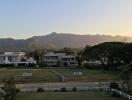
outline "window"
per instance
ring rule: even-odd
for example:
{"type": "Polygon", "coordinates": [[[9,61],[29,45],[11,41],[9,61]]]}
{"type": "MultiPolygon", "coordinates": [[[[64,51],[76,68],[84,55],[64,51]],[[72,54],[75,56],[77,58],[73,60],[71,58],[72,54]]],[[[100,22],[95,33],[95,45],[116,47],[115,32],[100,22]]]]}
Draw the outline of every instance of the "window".
{"type": "Polygon", "coordinates": [[[12,61],[12,57],[10,55],[8,58],[9,61],[12,61]]]}

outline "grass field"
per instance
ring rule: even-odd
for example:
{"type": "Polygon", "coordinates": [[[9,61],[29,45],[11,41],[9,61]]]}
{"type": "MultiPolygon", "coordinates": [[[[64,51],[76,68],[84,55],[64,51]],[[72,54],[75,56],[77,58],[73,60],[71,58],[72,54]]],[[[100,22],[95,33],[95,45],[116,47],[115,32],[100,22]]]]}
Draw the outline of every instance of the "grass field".
{"type": "Polygon", "coordinates": [[[123,100],[120,98],[116,98],[112,97],[109,95],[102,92],[47,92],[43,93],[22,93],[18,94],[16,100],[123,100]]]}
{"type": "Polygon", "coordinates": [[[55,71],[59,72],[61,74],[69,81],[105,81],[114,80],[118,80],[119,79],[119,75],[118,72],[113,72],[105,71],[97,70],[83,69],[77,69],[79,70],[73,69],[56,69],[55,71]],[[82,75],[81,76],[77,76],[73,75],[73,72],[82,72],[82,75]]]}
{"type": "Polygon", "coordinates": [[[111,72],[98,70],[82,69],[60,69],[55,68],[51,69],[4,69],[6,70],[0,69],[0,81],[11,76],[12,76],[17,80],[15,81],[22,82],[58,82],[60,81],[60,77],[51,71],[52,70],[53,70],[59,73],[63,76],[64,76],[66,82],[67,81],[107,81],[118,80],[119,78],[119,73],[115,72],[111,72]],[[24,77],[21,75],[25,72],[32,73],[32,76],[24,77]],[[73,75],[73,72],[78,72],[76,71],[81,72],[82,72],[82,75],[81,76],[77,76],[73,75]]]}
{"type": "Polygon", "coordinates": [[[17,80],[15,81],[30,82],[53,82],[57,81],[55,82],[59,81],[59,77],[57,76],[48,69],[5,69],[7,70],[0,71],[0,80],[5,79],[3,78],[8,78],[8,77],[12,76],[17,80]],[[25,77],[21,75],[25,72],[32,73],[32,76],[25,77]]]}

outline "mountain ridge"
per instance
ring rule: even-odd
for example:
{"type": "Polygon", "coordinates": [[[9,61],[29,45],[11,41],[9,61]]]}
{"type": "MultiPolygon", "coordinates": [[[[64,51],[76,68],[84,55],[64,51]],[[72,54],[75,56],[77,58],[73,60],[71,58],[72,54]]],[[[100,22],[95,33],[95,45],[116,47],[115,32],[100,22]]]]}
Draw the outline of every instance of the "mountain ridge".
{"type": "Polygon", "coordinates": [[[91,46],[96,45],[100,43],[107,42],[132,42],[132,37],[124,36],[119,36],[103,35],[98,35],[100,34],[94,35],[82,35],[66,33],[67,34],[61,33],[52,32],[51,34],[40,36],[34,36],[30,38],[26,39],[19,39],[7,38],[3,39],[5,38],[0,39],[0,50],[28,50],[40,48],[41,49],[59,48],[69,47],[76,48],[82,48],[86,46],[86,45],[90,45],[91,46]]]}

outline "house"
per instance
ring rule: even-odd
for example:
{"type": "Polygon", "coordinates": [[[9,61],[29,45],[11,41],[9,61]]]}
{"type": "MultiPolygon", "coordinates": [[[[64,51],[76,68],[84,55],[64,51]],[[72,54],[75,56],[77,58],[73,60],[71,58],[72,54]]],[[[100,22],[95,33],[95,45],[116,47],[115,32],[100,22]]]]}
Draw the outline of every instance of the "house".
{"type": "Polygon", "coordinates": [[[6,64],[10,64],[18,66],[20,64],[36,64],[36,61],[31,58],[27,59],[25,56],[25,53],[23,52],[6,52],[2,54],[0,54],[0,63],[1,65],[6,64]]]}
{"type": "Polygon", "coordinates": [[[77,63],[76,56],[72,55],[68,55],[65,53],[58,53],[52,52],[48,52],[44,55],[44,59],[43,59],[45,64],[48,66],[58,66],[56,65],[65,66],[73,66],[77,65],[77,63]]]}
{"type": "Polygon", "coordinates": [[[53,66],[57,65],[58,59],[59,61],[59,56],[53,52],[48,52],[44,55],[44,59],[43,59],[45,64],[49,66],[53,66]]]}
{"type": "Polygon", "coordinates": [[[66,55],[61,58],[63,62],[64,67],[65,66],[68,66],[77,65],[77,63],[76,56],[72,55],[66,55]]]}

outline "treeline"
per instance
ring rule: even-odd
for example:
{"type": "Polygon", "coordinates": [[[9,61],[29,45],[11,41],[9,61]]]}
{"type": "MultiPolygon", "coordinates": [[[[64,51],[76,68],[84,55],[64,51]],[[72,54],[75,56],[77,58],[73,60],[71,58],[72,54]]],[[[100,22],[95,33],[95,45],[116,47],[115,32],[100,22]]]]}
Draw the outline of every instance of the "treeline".
{"type": "Polygon", "coordinates": [[[119,69],[121,65],[126,65],[131,63],[132,61],[132,43],[116,42],[106,42],[93,46],[86,46],[86,47],[82,49],[78,49],[68,48],[68,47],[57,50],[50,50],[36,49],[32,51],[26,52],[27,55],[25,56],[33,57],[39,64],[39,62],[43,62],[43,58],[44,54],[48,51],[59,52],[64,52],[68,54],[75,55],[76,55],[78,63],[78,67],[89,67],[91,65],[92,68],[95,65],[100,66],[106,70],[117,70],[119,69]]]}
{"type": "Polygon", "coordinates": [[[43,58],[45,53],[50,52],[63,53],[65,53],[69,55],[75,55],[77,53],[78,49],[71,48],[67,47],[64,48],[55,50],[38,49],[37,49],[30,51],[23,51],[26,52],[26,56],[28,57],[32,57],[33,58],[39,63],[39,62],[43,62],[43,58]]]}
{"type": "Polygon", "coordinates": [[[105,70],[113,69],[116,70],[120,67],[118,66],[130,64],[132,61],[132,43],[128,43],[116,42],[106,42],[104,43],[90,47],[91,46],[86,46],[83,51],[82,51],[78,54],[82,56],[78,56],[80,57],[79,61],[83,61],[92,62],[94,63],[95,62],[102,65],[105,70]]]}

